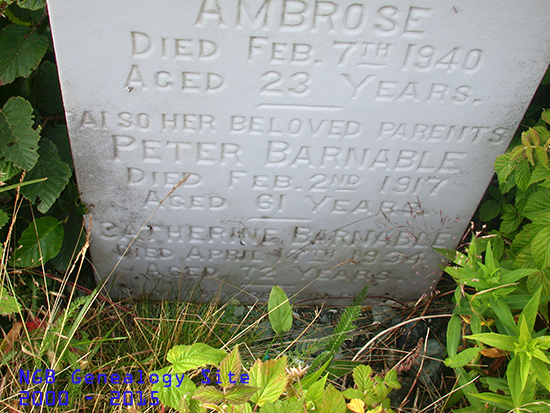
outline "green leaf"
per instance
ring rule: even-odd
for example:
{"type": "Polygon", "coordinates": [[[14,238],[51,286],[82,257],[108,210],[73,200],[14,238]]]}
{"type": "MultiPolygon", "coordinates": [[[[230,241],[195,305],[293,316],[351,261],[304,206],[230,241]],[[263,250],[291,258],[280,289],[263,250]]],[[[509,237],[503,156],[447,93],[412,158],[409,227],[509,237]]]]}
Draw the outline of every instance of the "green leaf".
{"type": "Polygon", "coordinates": [[[346,413],[346,405],[345,400],[342,394],[338,391],[330,384],[329,384],[326,389],[319,411],[322,413],[346,413]]]}
{"type": "Polygon", "coordinates": [[[20,7],[32,10],[37,10],[45,7],[46,5],[46,1],[44,0],[17,0],[17,3],[20,7]]]}
{"type": "Polygon", "coordinates": [[[269,319],[272,329],[278,334],[288,331],[292,328],[292,309],[287,296],[283,289],[278,286],[274,286],[271,291],[268,303],[269,319]]]}
{"type": "Polygon", "coordinates": [[[4,156],[11,162],[22,169],[29,170],[34,166],[38,158],[37,148],[40,137],[40,127],[33,129],[33,110],[29,102],[20,97],[11,97],[6,103],[0,112],[0,155],[4,156]]]}
{"type": "Polygon", "coordinates": [[[507,410],[511,410],[514,406],[510,397],[504,396],[494,393],[484,392],[486,393],[473,394],[473,396],[485,401],[493,406],[503,409],[507,410]]]}
{"type": "Polygon", "coordinates": [[[56,146],[50,141],[43,139],[40,143],[40,147],[38,152],[40,156],[34,168],[25,177],[26,180],[33,180],[43,178],[47,178],[45,181],[32,185],[27,186],[21,189],[21,194],[35,204],[37,196],[41,201],[37,208],[40,212],[45,213],[49,210],[66,186],[72,174],[70,167],[59,157],[56,146]]]}
{"type": "Polygon", "coordinates": [[[212,386],[202,386],[197,389],[192,398],[198,400],[203,403],[221,404],[225,401],[224,393],[220,390],[212,386]]]}
{"type": "Polygon", "coordinates": [[[327,373],[323,378],[317,381],[310,386],[306,391],[306,398],[312,401],[317,405],[321,403],[323,398],[325,385],[328,375],[327,373]]]}
{"type": "Polygon", "coordinates": [[[525,159],[521,159],[518,163],[515,170],[515,177],[517,186],[521,190],[526,190],[529,184],[531,176],[529,162],[525,159]]]}
{"type": "Polygon", "coordinates": [[[537,315],[542,287],[538,287],[540,288],[536,291],[523,310],[520,315],[518,324],[520,328],[520,332],[521,334],[522,321],[524,321],[525,326],[529,334],[529,342],[531,338],[530,332],[533,331],[535,321],[537,315]]]}
{"type": "Polygon", "coordinates": [[[57,255],[61,247],[63,240],[63,229],[62,225],[56,218],[50,217],[42,217],[31,222],[21,235],[17,244],[18,246],[14,252],[12,257],[14,265],[21,267],[32,267],[44,264],[57,255]]]}
{"type": "Polygon", "coordinates": [[[183,373],[187,371],[208,365],[218,365],[226,356],[226,352],[222,350],[214,348],[203,343],[195,343],[192,345],[181,345],[175,346],[167,353],[167,360],[174,365],[172,366],[174,373],[183,373]]]}
{"type": "Polygon", "coordinates": [[[238,344],[232,352],[225,357],[222,361],[219,366],[221,381],[220,385],[223,387],[230,387],[236,384],[236,379],[233,378],[240,376],[242,366],[240,354],[238,350],[238,344]],[[232,373],[233,382],[231,384],[229,374],[232,373]]]}
{"type": "Polygon", "coordinates": [[[491,305],[497,317],[499,322],[502,323],[507,334],[512,336],[517,334],[517,326],[514,319],[509,307],[503,299],[499,297],[499,299],[492,300],[491,305]]]}
{"type": "Polygon", "coordinates": [[[240,384],[234,386],[227,390],[225,397],[226,402],[231,404],[238,405],[243,404],[249,401],[251,397],[258,389],[254,387],[249,386],[240,384]]]}
{"type": "Polygon", "coordinates": [[[284,391],[288,382],[288,377],[286,373],[287,359],[285,355],[279,359],[275,359],[264,362],[257,359],[250,371],[250,385],[260,390],[251,397],[251,401],[262,407],[265,403],[276,401],[284,391]]]}
{"type": "Polygon", "coordinates": [[[157,374],[159,378],[158,382],[153,384],[152,391],[158,391],[157,395],[159,399],[164,405],[169,406],[178,410],[181,404],[182,398],[186,397],[188,400],[195,391],[196,387],[192,380],[186,377],[184,377],[180,385],[178,386],[177,380],[182,378],[179,374],[177,379],[170,367],[169,366],[157,371],[151,372],[151,374],[157,374]],[[170,386],[163,381],[163,375],[171,375],[171,381],[170,386]]]}
{"type": "Polygon", "coordinates": [[[361,365],[356,367],[353,371],[353,375],[354,381],[360,391],[364,391],[368,389],[373,387],[373,383],[371,379],[371,374],[372,376],[373,371],[371,367],[367,365],[361,365]]]}
{"type": "Polygon", "coordinates": [[[304,378],[300,380],[300,384],[302,389],[306,390],[314,383],[319,379],[326,369],[330,363],[332,359],[333,358],[329,358],[319,369],[309,374],[304,378]]]}
{"type": "Polygon", "coordinates": [[[0,211],[0,229],[4,227],[4,226],[9,220],[9,216],[5,211],[1,210],[0,211]]]}
{"type": "Polygon", "coordinates": [[[0,315],[7,316],[16,313],[20,312],[20,307],[16,298],[9,295],[7,291],[0,286],[0,315]]]}
{"type": "Polygon", "coordinates": [[[494,164],[494,168],[496,173],[497,173],[498,179],[501,184],[505,182],[510,174],[511,174],[514,168],[514,162],[511,161],[511,153],[508,152],[504,154],[497,157],[494,164]]]}
{"type": "Polygon", "coordinates": [[[480,341],[485,344],[494,347],[514,353],[516,341],[515,337],[511,336],[494,333],[481,333],[463,337],[473,340],[480,341]]]}
{"type": "Polygon", "coordinates": [[[508,234],[516,230],[521,223],[522,219],[521,215],[520,215],[518,210],[512,205],[507,204],[503,206],[502,223],[501,221],[500,231],[506,234],[508,234]]]}
{"type": "Polygon", "coordinates": [[[34,80],[33,96],[35,97],[36,104],[42,115],[51,115],[62,114],[64,109],[59,84],[56,65],[48,61],[44,61],[37,70],[34,80]]]}
{"type": "Polygon", "coordinates": [[[1,160],[0,161],[0,181],[7,181],[17,174],[21,172],[21,168],[20,168],[16,166],[11,162],[5,159],[1,160]]]}
{"type": "Polygon", "coordinates": [[[495,218],[499,215],[501,211],[501,207],[500,203],[494,200],[489,200],[482,205],[480,209],[479,215],[482,221],[489,221],[495,218]]]}
{"type": "Polygon", "coordinates": [[[514,356],[509,363],[506,371],[506,375],[508,384],[510,390],[514,405],[514,407],[518,407],[521,404],[522,394],[524,387],[522,383],[521,372],[520,359],[518,356],[514,356]]]}
{"type": "Polygon", "coordinates": [[[542,362],[538,360],[533,360],[532,365],[533,371],[536,376],[538,381],[550,392],[550,374],[546,365],[542,362]]]}
{"type": "Polygon", "coordinates": [[[448,324],[446,337],[447,339],[447,351],[449,356],[452,357],[456,355],[458,350],[458,347],[460,343],[462,330],[461,329],[461,324],[460,317],[455,313],[451,318],[448,324]]]}
{"type": "Polygon", "coordinates": [[[530,195],[525,206],[523,213],[528,219],[535,220],[537,216],[546,213],[550,212],[550,189],[545,188],[541,188],[530,195]]]}
{"type": "Polygon", "coordinates": [[[81,216],[74,213],[70,213],[68,219],[63,223],[64,233],[63,244],[59,253],[51,261],[51,262],[59,272],[65,272],[74,259],[84,246],[86,239],[86,229],[84,226],[83,221],[81,216]]]}
{"type": "Polygon", "coordinates": [[[62,160],[69,165],[70,168],[73,169],[73,161],[70,147],[70,143],[67,129],[66,125],[48,126],[43,129],[41,134],[43,139],[47,139],[53,142],[56,146],[59,154],[62,160]]]}
{"type": "Polygon", "coordinates": [[[449,367],[454,368],[462,367],[466,365],[479,354],[482,349],[481,347],[471,347],[464,350],[452,357],[445,359],[445,365],[449,367]]]}
{"type": "Polygon", "coordinates": [[[531,243],[531,253],[535,262],[540,266],[538,267],[542,269],[550,266],[550,227],[545,227],[536,234],[533,239],[531,243]]]}
{"type": "Polygon", "coordinates": [[[401,388],[401,384],[399,382],[397,378],[397,372],[395,369],[391,369],[391,370],[387,372],[384,378],[384,381],[387,386],[394,389],[397,389],[401,388]]]}
{"type": "Polygon", "coordinates": [[[33,70],[37,68],[47,49],[48,45],[48,41],[47,37],[39,34],[34,28],[11,24],[5,27],[0,34],[0,85],[8,84],[14,81],[18,77],[27,77],[33,70]]]}
{"type": "Polygon", "coordinates": [[[433,249],[440,254],[445,258],[449,260],[455,264],[460,266],[464,266],[467,265],[468,261],[468,257],[460,252],[456,251],[457,250],[448,249],[436,248],[434,247],[433,249]]]}

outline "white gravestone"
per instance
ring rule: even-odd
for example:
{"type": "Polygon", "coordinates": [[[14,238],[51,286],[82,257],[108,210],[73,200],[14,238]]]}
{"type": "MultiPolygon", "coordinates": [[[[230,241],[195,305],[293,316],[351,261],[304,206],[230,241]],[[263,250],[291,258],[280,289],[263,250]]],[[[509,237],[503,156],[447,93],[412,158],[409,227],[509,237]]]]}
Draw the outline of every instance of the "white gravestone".
{"type": "Polygon", "coordinates": [[[151,294],[155,297],[184,298],[191,290],[196,298],[207,299],[217,292],[247,302],[266,299],[274,283],[305,302],[321,299],[333,304],[344,304],[366,283],[371,284],[370,294],[405,300],[418,298],[438,281],[441,260],[431,246],[455,248],[489,182],[495,157],[504,152],[550,60],[550,4],[547,0],[451,1],[443,0],[343,1],[283,0],[116,0],[48,0],[51,23],[79,188],[91,215],[91,256],[100,279],[112,273],[112,293],[116,296],[151,294]]]}

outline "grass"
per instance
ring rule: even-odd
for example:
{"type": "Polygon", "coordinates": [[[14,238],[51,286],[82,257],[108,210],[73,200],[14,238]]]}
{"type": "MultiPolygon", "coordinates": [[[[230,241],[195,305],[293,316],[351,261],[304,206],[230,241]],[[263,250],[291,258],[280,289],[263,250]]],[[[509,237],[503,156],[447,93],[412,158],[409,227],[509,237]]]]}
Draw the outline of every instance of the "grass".
{"type": "MultiPolygon", "coordinates": [[[[250,365],[255,358],[276,357],[286,353],[295,368],[311,363],[327,343],[338,341],[330,337],[343,310],[318,307],[295,308],[295,329],[281,337],[275,338],[268,325],[266,306],[241,306],[231,302],[223,304],[214,301],[202,304],[150,300],[113,302],[101,294],[101,285],[92,291],[80,285],[78,280],[85,279],[90,265],[86,260],[87,241],[84,248],[74,254],[73,264],[63,276],[51,275],[44,266],[27,270],[10,270],[6,252],[2,255],[1,280],[12,296],[18,296],[21,307],[16,315],[0,318],[3,339],[0,345],[0,411],[15,412],[152,412],[161,410],[155,406],[139,406],[135,400],[127,406],[113,406],[112,392],[132,392],[150,401],[150,385],[146,383],[72,383],[71,375],[75,370],[95,374],[131,374],[133,378],[139,377],[139,371],[146,373],[165,367],[167,353],[173,346],[200,342],[228,350],[239,344],[244,358],[250,365]],[[51,391],[65,395],[70,404],[66,407],[20,406],[20,397],[25,390],[30,393],[51,391]],[[55,383],[21,383],[20,371],[31,372],[47,369],[55,371],[55,383]]],[[[440,377],[441,385],[435,386],[427,381],[422,371],[433,357],[426,353],[428,338],[443,336],[427,329],[420,337],[410,337],[415,325],[439,319],[444,320],[453,309],[446,297],[429,297],[422,301],[388,308],[388,321],[383,316],[374,321],[370,307],[362,307],[357,328],[350,332],[330,368],[332,382],[337,388],[350,383],[350,371],[359,362],[371,365],[375,371],[383,373],[396,365],[406,385],[393,401],[397,412],[416,412],[439,411],[454,384],[453,378],[440,377]],[[392,327],[388,322],[398,316],[402,323],[392,327]]],[[[8,235],[3,251],[10,250],[8,235]]],[[[21,203],[16,201],[15,217],[21,203]]],[[[9,229],[10,235],[15,224],[14,218],[9,229]]]]}

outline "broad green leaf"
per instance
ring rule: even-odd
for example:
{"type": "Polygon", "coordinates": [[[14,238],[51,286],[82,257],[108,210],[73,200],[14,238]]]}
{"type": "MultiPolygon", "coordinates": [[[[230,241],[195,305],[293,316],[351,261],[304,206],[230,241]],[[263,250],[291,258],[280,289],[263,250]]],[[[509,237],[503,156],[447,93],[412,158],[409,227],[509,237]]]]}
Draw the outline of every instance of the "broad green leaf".
{"type": "Polygon", "coordinates": [[[525,159],[521,159],[518,163],[515,170],[515,177],[517,186],[521,190],[526,190],[529,184],[531,176],[529,162],[525,159]]]}
{"type": "Polygon", "coordinates": [[[188,401],[197,388],[190,378],[184,377],[180,385],[177,379],[181,380],[181,374],[178,374],[178,378],[171,370],[170,365],[160,370],[152,372],[151,374],[157,374],[159,378],[158,382],[153,384],[152,391],[158,391],[157,395],[159,399],[164,405],[169,406],[175,409],[179,409],[182,398],[186,398],[188,401]],[[166,378],[167,383],[163,380],[166,378]]]}
{"type": "Polygon", "coordinates": [[[535,220],[537,216],[541,214],[550,212],[550,189],[545,188],[541,188],[530,195],[525,206],[523,213],[528,219],[535,220]]]}
{"type": "Polygon", "coordinates": [[[260,390],[251,397],[251,401],[262,407],[265,403],[276,401],[284,391],[288,381],[288,377],[286,373],[287,360],[286,356],[264,362],[257,359],[250,371],[250,385],[260,390]]]}
{"type": "Polygon", "coordinates": [[[345,400],[342,394],[338,391],[330,384],[329,384],[326,389],[319,411],[321,413],[346,413],[346,405],[345,400]]]}
{"type": "Polygon", "coordinates": [[[538,337],[533,340],[536,347],[544,350],[548,350],[550,347],[550,336],[546,335],[544,336],[538,337]]]}
{"type": "Polygon", "coordinates": [[[536,234],[533,239],[531,243],[531,253],[535,262],[540,266],[538,267],[542,269],[550,266],[550,227],[545,227],[536,234]]]}
{"type": "MultiPolygon", "coordinates": [[[[537,165],[533,171],[530,182],[530,184],[536,183],[542,181],[549,180],[550,178],[550,170],[547,166],[537,165]]],[[[537,148],[542,150],[546,155],[548,153],[541,148],[537,148]]]]}
{"type": "Polygon", "coordinates": [[[397,389],[401,388],[401,384],[399,382],[397,378],[397,371],[394,369],[390,369],[386,374],[384,378],[384,381],[388,387],[395,389],[397,389]]]}
{"type": "Polygon", "coordinates": [[[319,379],[329,365],[333,358],[329,358],[318,370],[309,374],[304,378],[300,380],[300,384],[302,389],[306,390],[314,383],[319,379]]]}
{"type": "Polygon", "coordinates": [[[504,272],[501,277],[501,283],[502,285],[514,283],[520,280],[525,277],[529,276],[537,271],[536,269],[529,269],[525,268],[527,269],[520,269],[507,272],[504,272]]]}
{"type": "Polygon", "coordinates": [[[272,329],[278,334],[288,331],[292,328],[292,309],[286,294],[279,286],[274,286],[271,291],[268,303],[269,319],[272,329]]]}
{"type": "Polygon", "coordinates": [[[46,5],[46,1],[44,0],[17,0],[17,3],[20,7],[32,10],[37,10],[45,7],[46,5]]]}
{"type": "Polygon", "coordinates": [[[460,266],[464,266],[467,265],[468,261],[468,257],[461,253],[457,251],[451,249],[447,249],[437,248],[434,247],[433,249],[444,257],[449,260],[455,264],[460,266]]]}
{"type": "Polygon", "coordinates": [[[240,375],[242,367],[241,359],[240,354],[238,350],[238,344],[232,352],[225,357],[222,361],[219,366],[221,386],[224,387],[230,387],[236,384],[237,379],[240,375]],[[229,381],[232,380],[232,383],[229,381]],[[230,378],[230,374],[232,375],[230,378]]]}
{"type": "Polygon", "coordinates": [[[500,183],[504,183],[507,179],[514,169],[514,164],[511,160],[511,153],[505,153],[505,154],[498,156],[495,161],[494,166],[495,172],[497,173],[498,179],[500,183]]]}
{"type": "Polygon", "coordinates": [[[268,402],[260,409],[260,413],[300,413],[305,411],[304,403],[305,404],[303,399],[292,398],[287,400],[280,400],[275,403],[268,402]]]}
{"type": "Polygon", "coordinates": [[[52,126],[48,125],[43,129],[41,134],[43,139],[47,139],[53,142],[56,146],[59,154],[62,160],[72,168],[73,168],[73,162],[68,133],[66,125],[60,125],[52,126]]]}
{"type": "Polygon", "coordinates": [[[0,182],[8,181],[10,179],[17,174],[21,172],[21,168],[20,168],[16,166],[11,162],[6,159],[2,159],[1,161],[0,159],[0,182]]]}
{"type": "Polygon", "coordinates": [[[212,386],[200,386],[195,392],[192,398],[198,400],[203,403],[210,403],[219,405],[223,403],[225,399],[222,391],[212,386]]]}
{"type": "Polygon", "coordinates": [[[42,115],[54,115],[63,113],[63,106],[56,65],[48,61],[44,61],[38,69],[34,81],[34,95],[37,107],[42,115]]]}
{"type": "Polygon", "coordinates": [[[5,316],[12,315],[10,314],[19,313],[20,309],[17,299],[8,294],[8,292],[0,286],[0,315],[5,316]]]}
{"type": "Polygon", "coordinates": [[[464,350],[452,357],[445,359],[445,365],[452,368],[463,367],[469,363],[479,354],[482,349],[481,347],[472,347],[464,350]]]}
{"type": "Polygon", "coordinates": [[[501,207],[500,203],[494,200],[489,200],[482,205],[479,212],[481,220],[485,221],[489,221],[495,218],[499,215],[501,211],[501,207]]]}
{"type": "Polygon", "coordinates": [[[453,358],[457,353],[461,338],[462,331],[461,330],[461,324],[460,317],[455,313],[451,318],[448,324],[446,336],[447,348],[448,355],[453,358]]]}
{"type": "Polygon", "coordinates": [[[501,224],[499,230],[505,234],[508,234],[516,230],[521,223],[522,218],[518,210],[512,205],[507,204],[503,206],[503,211],[501,224]]]}
{"type": "Polygon", "coordinates": [[[550,392],[550,374],[548,370],[548,366],[542,362],[538,360],[533,360],[532,365],[533,371],[536,376],[538,381],[550,392]]]}
{"type": "Polygon", "coordinates": [[[5,104],[0,112],[0,155],[4,157],[18,167],[26,170],[30,170],[35,165],[38,158],[38,142],[40,138],[40,128],[33,129],[33,110],[29,102],[20,97],[11,97],[5,104]]]}
{"type": "Polygon", "coordinates": [[[494,333],[481,333],[463,337],[468,339],[480,341],[485,344],[505,351],[514,352],[515,348],[516,341],[515,337],[511,336],[494,333]]]}
{"type": "Polygon", "coordinates": [[[312,401],[317,405],[321,403],[323,398],[324,390],[328,374],[321,379],[312,384],[306,391],[306,398],[312,401]]]}
{"type": "Polygon", "coordinates": [[[195,343],[192,345],[181,345],[175,346],[168,352],[167,357],[168,362],[172,363],[173,371],[176,373],[183,373],[187,371],[208,365],[217,365],[226,357],[226,352],[222,350],[214,348],[203,343],[195,343]]]}
{"type": "Polygon", "coordinates": [[[21,194],[35,204],[37,196],[41,200],[37,208],[40,212],[45,213],[49,210],[66,186],[72,174],[70,167],[64,162],[59,157],[56,146],[51,142],[43,138],[40,143],[39,154],[40,156],[34,168],[26,175],[25,179],[29,181],[42,178],[47,178],[45,181],[32,185],[27,186],[21,189],[21,194]]]}
{"type": "Polygon", "coordinates": [[[24,230],[20,237],[12,257],[14,265],[25,268],[29,267],[33,267],[44,264],[59,253],[63,240],[63,229],[62,225],[56,218],[50,217],[43,217],[35,220],[24,230]]]}
{"type": "Polygon", "coordinates": [[[225,398],[226,402],[232,404],[238,405],[243,404],[249,401],[251,397],[258,389],[250,386],[239,384],[228,389],[225,398]]]}
{"type": "Polygon", "coordinates": [[[347,388],[349,389],[344,390],[342,394],[343,394],[345,398],[349,399],[360,398],[362,399],[364,396],[364,392],[358,389],[351,388],[347,388]]]}
{"type": "Polygon", "coordinates": [[[34,28],[11,24],[5,27],[0,34],[0,85],[8,84],[14,81],[18,77],[27,77],[33,70],[37,68],[47,49],[48,45],[48,41],[47,37],[40,34],[34,28]]]}
{"type": "Polygon", "coordinates": [[[353,375],[354,381],[357,386],[359,390],[364,391],[369,388],[373,388],[373,383],[371,379],[371,374],[372,376],[373,371],[371,367],[367,365],[360,365],[353,370],[353,375]]]}

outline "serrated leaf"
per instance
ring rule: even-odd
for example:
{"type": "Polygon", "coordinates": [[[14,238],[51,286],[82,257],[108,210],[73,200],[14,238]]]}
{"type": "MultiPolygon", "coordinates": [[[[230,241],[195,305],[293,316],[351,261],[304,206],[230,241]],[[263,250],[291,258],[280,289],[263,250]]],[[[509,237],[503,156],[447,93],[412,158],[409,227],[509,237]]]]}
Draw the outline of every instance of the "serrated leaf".
{"type": "Polygon", "coordinates": [[[534,148],[534,154],[536,161],[540,164],[536,166],[539,166],[548,167],[548,155],[547,151],[543,148],[539,146],[538,146],[534,148]]]}
{"type": "Polygon", "coordinates": [[[357,398],[353,398],[347,405],[347,408],[353,412],[354,413],[365,413],[365,404],[361,399],[357,398]]]}
{"type": "Polygon", "coordinates": [[[8,84],[14,81],[18,77],[27,77],[33,70],[37,68],[47,49],[48,45],[48,41],[47,37],[40,34],[34,28],[21,26],[12,24],[5,27],[0,34],[0,85],[8,84]]]}
{"type": "Polygon", "coordinates": [[[73,162],[68,133],[66,125],[58,125],[56,126],[46,126],[42,131],[41,135],[43,139],[48,139],[56,145],[58,152],[62,160],[69,165],[70,168],[73,169],[73,162]]]}
{"type": "Polygon", "coordinates": [[[498,216],[501,211],[501,207],[500,203],[494,200],[489,200],[482,205],[479,212],[481,220],[485,221],[489,221],[493,219],[498,216]]]}
{"type": "Polygon", "coordinates": [[[232,352],[225,357],[222,361],[219,366],[220,376],[220,385],[223,387],[230,387],[236,384],[237,379],[236,381],[235,377],[239,377],[241,372],[242,366],[240,354],[238,350],[238,344],[232,352]],[[231,384],[230,379],[234,379],[231,384]]]}
{"type": "Polygon", "coordinates": [[[44,0],[17,0],[17,3],[20,7],[32,10],[37,10],[45,7],[46,5],[46,1],[44,0]]]}
{"type": "Polygon", "coordinates": [[[347,398],[350,399],[359,398],[363,398],[364,396],[364,392],[358,389],[350,388],[345,390],[344,390],[342,394],[347,398]]]}
{"type": "Polygon", "coordinates": [[[61,114],[63,111],[63,106],[56,65],[48,61],[44,61],[37,70],[33,84],[33,94],[35,98],[36,104],[42,115],[52,115],[61,114]]]}
{"type": "Polygon", "coordinates": [[[545,188],[541,188],[535,192],[530,194],[526,204],[523,210],[523,214],[528,218],[532,220],[536,219],[537,216],[541,214],[550,212],[550,189],[545,188]]]}
{"type": "Polygon", "coordinates": [[[29,102],[21,97],[11,97],[6,103],[0,112],[0,154],[18,167],[29,171],[35,164],[38,158],[38,142],[40,138],[40,126],[33,130],[33,110],[29,102]]]}
{"type": "Polygon", "coordinates": [[[495,171],[497,174],[499,182],[504,183],[512,172],[514,168],[514,164],[511,160],[511,153],[505,153],[505,154],[498,156],[495,161],[494,166],[495,171]]]}
{"type": "Polygon", "coordinates": [[[21,168],[20,168],[16,166],[11,162],[5,159],[1,160],[0,161],[0,182],[2,182],[6,181],[10,179],[17,174],[21,172],[21,168]]]}
{"type": "Polygon", "coordinates": [[[353,375],[354,381],[357,386],[359,390],[364,391],[373,386],[371,378],[373,371],[371,367],[367,365],[361,365],[356,367],[353,371],[353,375]]]}
{"type": "Polygon", "coordinates": [[[224,397],[224,393],[220,390],[214,387],[210,386],[202,386],[197,389],[192,398],[198,400],[203,403],[209,403],[218,405],[223,403],[225,398],[224,397]]]}
{"type": "Polygon", "coordinates": [[[536,183],[542,181],[549,180],[550,178],[550,170],[549,168],[542,165],[537,165],[533,171],[530,182],[530,184],[536,183]]]}
{"type": "Polygon", "coordinates": [[[515,177],[517,186],[521,190],[526,190],[529,184],[531,176],[530,171],[530,167],[529,162],[525,159],[521,159],[517,164],[515,170],[515,177]]]}
{"type": "Polygon", "coordinates": [[[178,379],[172,371],[170,366],[150,373],[151,374],[157,374],[159,378],[159,382],[152,384],[152,391],[158,391],[157,396],[162,403],[175,409],[179,409],[182,403],[182,399],[185,398],[189,401],[196,388],[195,384],[188,377],[184,377],[180,386],[177,382],[178,379]],[[171,381],[170,386],[163,381],[163,375],[171,375],[171,381]]]}
{"type": "Polygon", "coordinates": [[[502,221],[500,227],[500,231],[505,234],[508,234],[516,230],[519,226],[521,224],[522,218],[517,209],[512,205],[508,204],[503,206],[502,221]]]}
{"type": "Polygon", "coordinates": [[[257,359],[250,371],[250,385],[259,389],[251,398],[251,401],[262,407],[267,402],[273,402],[277,400],[284,391],[288,381],[288,377],[286,373],[287,358],[285,356],[278,359],[270,360],[263,362],[257,359]]]}
{"type": "Polygon", "coordinates": [[[530,294],[534,294],[539,287],[542,287],[542,293],[546,296],[550,296],[550,269],[546,269],[541,271],[537,271],[528,276],[527,283],[528,290],[530,294]]]}
{"type": "Polygon", "coordinates": [[[231,404],[238,405],[243,404],[249,401],[251,397],[258,389],[254,387],[240,384],[232,387],[228,389],[226,395],[225,393],[225,398],[226,402],[231,404]]]}
{"type": "Polygon", "coordinates": [[[274,286],[271,291],[268,303],[268,312],[269,321],[273,330],[278,334],[288,331],[292,328],[292,309],[287,296],[283,289],[278,286],[274,286]]]}
{"type": "Polygon", "coordinates": [[[390,369],[386,374],[384,378],[384,381],[387,386],[394,389],[398,389],[402,387],[398,380],[397,375],[397,371],[394,369],[390,369]]]}
{"type": "MultiPolygon", "coordinates": [[[[0,315],[5,316],[12,315],[10,314],[18,313],[20,308],[18,302],[16,298],[9,295],[6,290],[0,287],[0,315]]],[[[1,350],[0,353],[1,355],[1,350]]]]}
{"type": "Polygon", "coordinates": [[[531,253],[535,262],[538,264],[540,269],[543,269],[550,266],[550,227],[545,227],[538,232],[534,237],[531,243],[531,253]]]}
{"type": "Polygon", "coordinates": [[[204,343],[195,343],[192,345],[181,345],[175,346],[167,353],[167,359],[172,365],[173,371],[176,373],[183,373],[187,371],[208,365],[217,365],[226,357],[226,352],[222,350],[214,348],[204,343]]]}
{"type": "Polygon", "coordinates": [[[26,268],[33,267],[44,264],[59,253],[63,240],[63,229],[62,225],[56,218],[50,217],[43,217],[35,220],[24,230],[20,237],[12,257],[13,264],[17,266],[26,268]]]}
{"type": "Polygon", "coordinates": [[[21,188],[21,194],[35,204],[37,197],[41,198],[37,208],[40,212],[45,213],[49,210],[66,186],[72,174],[70,167],[64,162],[60,158],[55,145],[44,138],[40,143],[39,152],[39,158],[34,168],[26,175],[25,180],[27,181],[43,178],[48,178],[44,181],[21,188]]]}
{"type": "MultiPolygon", "coordinates": [[[[547,110],[547,109],[543,111],[541,115],[541,119],[548,124],[550,124],[550,110],[547,110]]],[[[548,81],[550,78],[550,71],[547,71],[549,72],[545,75],[544,80],[548,81]]],[[[546,84],[548,84],[547,82],[546,84]]]]}
{"type": "Polygon", "coordinates": [[[322,413],[346,413],[346,405],[345,400],[342,394],[338,391],[330,384],[329,384],[326,389],[319,411],[322,413]]]}
{"type": "Polygon", "coordinates": [[[462,367],[466,365],[480,353],[482,347],[471,347],[464,350],[452,357],[445,359],[445,365],[452,368],[462,367]]]}

